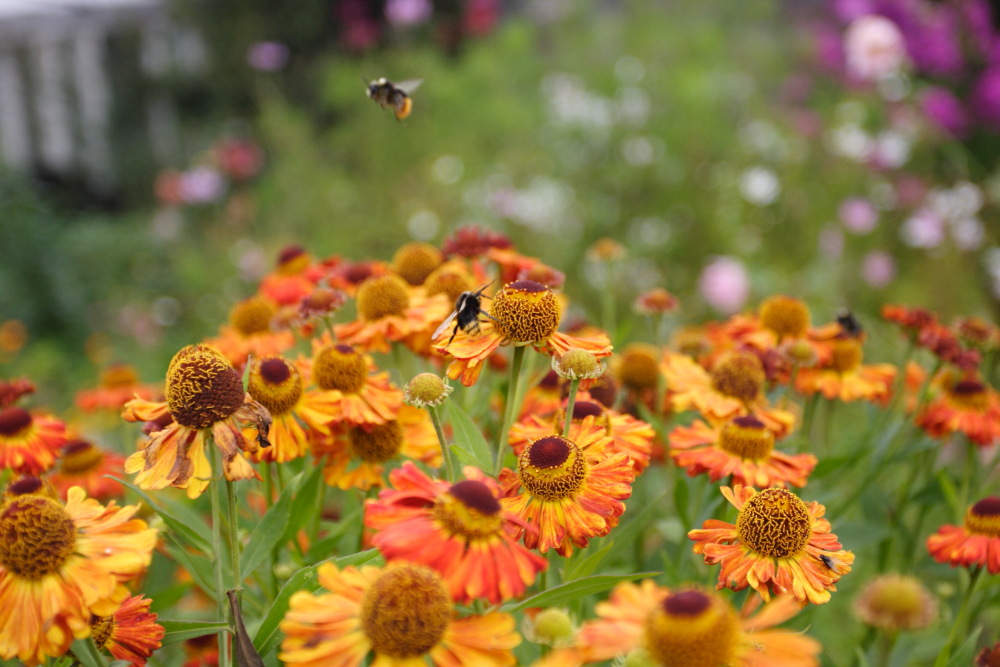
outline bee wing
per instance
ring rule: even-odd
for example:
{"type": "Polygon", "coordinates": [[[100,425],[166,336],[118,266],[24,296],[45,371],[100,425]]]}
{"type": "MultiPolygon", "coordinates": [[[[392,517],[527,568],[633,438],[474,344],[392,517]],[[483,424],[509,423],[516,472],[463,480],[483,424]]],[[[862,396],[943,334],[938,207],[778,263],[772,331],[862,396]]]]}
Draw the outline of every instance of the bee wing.
{"type": "Polygon", "coordinates": [[[405,93],[409,94],[416,90],[422,83],[423,79],[410,79],[397,84],[393,84],[395,88],[401,90],[405,93]]]}
{"type": "Polygon", "coordinates": [[[457,317],[458,311],[454,310],[439,326],[432,335],[431,340],[432,341],[436,340],[440,335],[446,331],[448,327],[455,319],[457,317]]]}

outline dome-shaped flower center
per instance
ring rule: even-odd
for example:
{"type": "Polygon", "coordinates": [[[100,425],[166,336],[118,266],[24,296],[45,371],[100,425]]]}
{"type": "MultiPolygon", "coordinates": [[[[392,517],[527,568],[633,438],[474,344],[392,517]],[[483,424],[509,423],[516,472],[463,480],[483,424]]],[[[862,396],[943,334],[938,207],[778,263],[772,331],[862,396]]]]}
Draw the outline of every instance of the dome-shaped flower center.
{"type": "Polygon", "coordinates": [[[0,410],[0,437],[12,438],[20,434],[31,426],[33,420],[29,412],[19,407],[12,406],[0,410]]]}
{"type": "Polygon", "coordinates": [[[805,303],[798,299],[782,295],[776,295],[764,300],[761,304],[759,315],[761,325],[777,334],[781,338],[787,337],[798,338],[804,336],[808,328],[810,319],[810,312],[805,303]]]}
{"type": "Polygon", "coordinates": [[[364,427],[353,427],[348,431],[349,447],[353,456],[369,463],[380,464],[390,460],[399,454],[403,443],[403,430],[397,421],[391,421],[384,424],[364,427]]]}
{"type": "Polygon", "coordinates": [[[392,269],[411,285],[422,285],[430,274],[441,265],[443,258],[441,252],[431,244],[419,242],[413,242],[400,247],[393,256],[392,269]]]}
{"type": "Polygon", "coordinates": [[[447,270],[442,267],[443,270],[436,271],[429,276],[424,284],[428,296],[433,296],[439,294],[445,294],[450,302],[455,303],[463,291],[471,291],[473,287],[470,281],[464,274],[451,270],[447,270]]]}
{"type": "Polygon", "coordinates": [[[953,385],[949,393],[949,397],[953,403],[958,406],[979,412],[985,411],[988,406],[988,395],[984,384],[974,379],[964,379],[953,385]]]}
{"type": "Polygon", "coordinates": [[[56,572],[73,552],[76,541],[76,531],[72,520],[58,501],[39,495],[22,495],[10,499],[0,510],[0,562],[8,571],[21,578],[35,580],[56,572]]]}
{"type": "Polygon", "coordinates": [[[885,576],[875,583],[872,593],[867,602],[873,612],[902,619],[921,614],[924,599],[922,587],[919,582],[913,578],[900,576],[885,576]]]}
{"type": "Polygon", "coordinates": [[[650,655],[657,664],[672,667],[699,667],[718,666],[734,664],[735,652],[740,636],[738,620],[732,608],[720,598],[692,590],[668,595],[664,600],[649,616],[646,623],[646,645],[650,655]]]}
{"type": "Polygon", "coordinates": [[[312,261],[311,257],[305,249],[300,246],[294,245],[283,248],[280,252],[277,261],[277,271],[283,275],[295,275],[305,270],[312,261]]]}
{"type": "Polygon", "coordinates": [[[752,401],[758,397],[767,378],[761,360],[754,353],[739,352],[730,355],[721,361],[713,370],[711,374],[711,383],[714,389],[725,395],[746,402],[752,401]]]}
{"type": "Polygon", "coordinates": [[[199,343],[188,345],[180,349],[172,358],[168,366],[166,374],[168,378],[177,364],[188,356],[195,353],[204,353],[214,355],[220,358],[225,359],[224,355],[218,350],[211,346],[199,343]]]}
{"type": "Polygon", "coordinates": [[[441,404],[453,389],[444,382],[442,378],[433,373],[421,373],[414,377],[404,388],[404,399],[407,404],[419,407],[433,407],[441,404]]]}
{"type": "Polygon", "coordinates": [[[1000,498],[992,496],[978,502],[967,511],[964,523],[965,527],[972,533],[985,535],[996,538],[1000,536],[1000,498]]]}
{"type": "Polygon", "coordinates": [[[650,345],[642,343],[633,343],[626,346],[618,362],[617,369],[618,380],[627,388],[638,391],[656,388],[659,381],[660,373],[658,365],[658,356],[656,348],[650,345]]]}
{"type": "Polygon", "coordinates": [[[569,497],[576,493],[582,486],[587,474],[587,465],[584,456],[575,443],[559,436],[549,436],[537,440],[526,448],[519,457],[518,469],[521,482],[531,495],[546,500],[558,500],[569,497]]]}
{"type": "Polygon", "coordinates": [[[500,503],[487,486],[481,482],[473,480],[467,480],[454,484],[448,492],[437,499],[434,508],[434,516],[450,533],[467,539],[488,538],[499,534],[503,525],[500,503]]]}
{"type": "Polygon", "coordinates": [[[542,284],[528,280],[521,280],[505,285],[494,297],[491,304],[491,314],[495,321],[493,326],[497,332],[517,343],[531,343],[545,339],[557,330],[560,317],[560,309],[554,293],[542,284]]]}
{"type": "Polygon", "coordinates": [[[109,389],[132,386],[138,383],[138,377],[134,368],[127,364],[113,364],[107,368],[101,373],[100,382],[100,386],[104,388],[109,389]]]}
{"type": "Polygon", "coordinates": [[[91,636],[98,650],[103,650],[112,635],[115,626],[114,621],[114,615],[101,617],[94,616],[91,622],[92,632],[91,636]]]}
{"type": "Polygon", "coordinates": [[[280,357],[271,357],[253,361],[250,366],[247,391],[253,398],[266,407],[273,417],[287,413],[298,403],[303,391],[303,385],[300,373],[295,365],[280,357]]]}
{"type": "Polygon", "coordinates": [[[54,500],[58,494],[50,493],[51,489],[44,479],[33,476],[23,476],[8,485],[4,492],[2,501],[14,496],[35,494],[51,496],[54,500]]]}
{"type": "Polygon", "coordinates": [[[70,476],[82,476],[99,468],[105,457],[104,453],[98,448],[83,440],[71,440],[63,447],[62,454],[59,460],[59,467],[60,473],[70,476]]]}
{"type": "Polygon", "coordinates": [[[835,338],[832,343],[832,354],[830,362],[831,369],[832,368],[840,373],[846,373],[854,370],[860,366],[863,359],[863,353],[862,344],[860,340],[856,338],[835,338]]]}
{"type": "Polygon", "coordinates": [[[766,428],[764,424],[752,415],[735,418],[722,427],[718,443],[719,447],[730,454],[746,459],[759,460],[767,458],[773,449],[775,439],[773,432],[766,428]]]}
{"type": "MultiPolygon", "coordinates": [[[[594,421],[596,425],[604,427],[607,432],[611,432],[610,416],[604,406],[599,403],[592,401],[579,401],[574,404],[572,420],[577,421],[581,421],[587,417],[594,417],[594,421]]],[[[565,408],[560,408],[556,414],[554,423],[556,430],[561,430],[565,422],[565,408]]]]}
{"type": "Polygon", "coordinates": [[[391,274],[370,278],[364,281],[358,289],[356,300],[357,310],[363,320],[372,321],[389,316],[398,316],[403,314],[408,306],[410,299],[407,284],[401,277],[391,274]]]}
{"type": "Polygon", "coordinates": [[[312,371],[313,379],[322,390],[337,390],[350,394],[356,394],[364,387],[368,374],[368,366],[365,357],[354,350],[350,345],[327,345],[315,357],[312,371]]]}
{"type": "Polygon", "coordinates": [[[571,348],[557,360],[553,356],[553,367],[561,376],[571,379],[595,378],[601,375],[603,371],[602,365],[593,353],[579,348],[571,348]]]}
{"type": "Polygon", "coordinates": [[[270,301],[262,297],[254,296],[237,303],[229,312],[229,321],[232,327],[245,336],[266,332],[270,330],[272,320],[276,313],[276,308],[270,301]]]}
{"type": "Polygon", "coordinates": [[[736,525],[736,529],[739,540],[757,554],[768,557],[779,558],[791,557],[801,552],[808,543],[811,533],[811,521],[805,503],[794,494],[784,489],[776,488],[767,488],[750,498],[740,512],[736,525]]]}
{"type": "Polygon", "coordinates": [[[243,404],[245,395],[240,375],[225,359],[211,352],[197,351],[185,356],[174,364],[167,377],[165,392],[169,409],[175,421],[184,426],[196,430],[209,428],[214,424],[229,417],[243,404]]]}
{"type": "Polygon", "coordinates": [[[366,591],[361,603],[360,621],[362,629],[376,653],[396,658],[414,658],[426,653],[441,641],[452,618],[453,610],[447,587],[441,577],[429,568],[411,564],[390,565],[366,591]]]}

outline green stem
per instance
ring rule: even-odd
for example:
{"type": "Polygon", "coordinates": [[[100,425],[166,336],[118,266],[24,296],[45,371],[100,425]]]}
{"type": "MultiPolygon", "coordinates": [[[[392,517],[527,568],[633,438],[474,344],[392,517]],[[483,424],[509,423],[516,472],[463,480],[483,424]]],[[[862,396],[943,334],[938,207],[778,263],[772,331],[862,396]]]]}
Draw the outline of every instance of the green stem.
{"type": "Polygon", "coordinates": [[[455,482],[455,470],[446,438],[439,410],[437,406],[428,406],[428,410],[430,414],[437,436],[441,450],[445,473],[447,481],[451,483],[455,482]]]}
{"type": "Polygon", "coordinates": [[[242,545],[239,536],[238,506],[235,485],[232,481],[227,478],[225,484],[228,502],[227,512],[228,516],[228,537],[231,559],[233,582],[232,590],[236,591],[239,596],[242,588],[241,558],[242,552],[242,545]]]}
{"type": "MultiPolygon", "coordinates": [[[[224,559],[222,555],[222,511],[219,496],[221,492],[214,480],[209,485],[209,494],[211,502],[212,520],[212,558],[214,569],[218,617],[222,619],[226,619],[231,623],[229,607],[226,603],[226,597],[223,571],[224,567],[224,559]]],[[[229,653],[229,644],[226,631],[220,631],[218,637],[219,667],[231,667],[232,663],[229,653]]],[[[221,474],[222,469],[220,453],[210,435],[206,446],[211,450],[213,459],[213,469],[217,474],[221,474]]]]}
{"type": "Polygon", "coordinates": [[[951,655],[951,649],[958,637],[966,635],[965,628],[971,601],[974,595],[975,589],[982,571],[982,566],[978,566],[970,572],[970,579],[967,591],[946,642],[933,666],[936,667],[944,667],[948,662],[951,655]]]}
{"type": "Polygon", "coordinates": [[[602,325],[608,336],[614,339],[615,308],[616,302],[615,288],[616,284],[615,277],[617,266],[615,261],[608,261],[606,265],[607,273],[607,281],[602,291],[602,325]]]}
{"type": "Polygon", "coordinates": [[[571,379],[567,401],[566,412],[563,433],[564,438],[568,437],[570,428],[572,422],[576,399],[580,382],[580,379],[571,379]]]}
{"type": "Polygon", "coordinates": [[[503,466],[504,457],[508,451],[508,436],[510,428],[517,414],[520,404],[518,397],[518,387],[526,346],[518,345],[514,347],[510,369],[510,375],[507,398],[505,407],[504,418],[497,446],[497,452],[494,471],[494,476],[498,476],[503,466]]]}
{"type": "Polygon", "coordinates": [[[881,635],[879,640],[878,649],[878,657],[875,664],[879,667],[888,667],[890,663],[890,658],[898,636],[898,632],[889,632],[881,635]]]}

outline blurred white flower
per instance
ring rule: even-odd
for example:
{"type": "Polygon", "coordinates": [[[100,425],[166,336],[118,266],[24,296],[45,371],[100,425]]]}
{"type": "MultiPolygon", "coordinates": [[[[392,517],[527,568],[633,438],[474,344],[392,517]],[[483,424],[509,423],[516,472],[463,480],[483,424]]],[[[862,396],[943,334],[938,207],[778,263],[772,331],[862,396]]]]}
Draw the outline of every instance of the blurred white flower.
{"type": "Polygon", "coordinates": [[[715,309],[726,314],[734,313],[741,309],[749,296],[749,277],[745,267],[738,259],[726,256],[716,256],[703,268],[699,281],[699,291],[706,302],[715,309]]]}
{"type": "Polygon", "coordinates": [[[950,229],[951,235],[957,247],[964,251],[973,251],[979,249],[983,242],[985,233],[983,224],[979,218],[972,216],[951,221],[950,229]]]}
{"type": "Polygon", "coordinates": [[[761,166],[755,166],[747,169],[742,173],[740,180],[740,191],[744,198],[749,202],[758,206],[765,206],[773,203],[778,197],[781,191],[781,185],[777,175],[771,169],[761,166]]]}
{"type": "Polygon", "coordinates": [[[865,81],[875,81],[895,73],[903,66],[907,59],[904,38],[898,26],[887,18],[876,15],[865,15],[854,20],[847,28],[844,35],[844,49],[848,74],[865,81]]]}
{"type": "Polygon", "coordinates": [[[944,221],[935,211],[927,206],[918,210],[905,221],[900,229],[900,234],[903,242],[912,247],[923,248],[933,248],[939,246],[945,238],[945,228],[944,221]]]}
{"type": "Polygon", "coordinates": [[[430,19],[434,8],[429,0],[387,0],[384,11],[387,20],[392,24],[399,27],[403,27],[421,24],[430,19]]]}
{"type": "Polygon", "coordinates": [[[285,67],[289,59],[289,48],[283,43],[271,41],[254,42],[248,49],[246,57],[249,65],[256,70],[269,72],[277,71],[285,67]]]}

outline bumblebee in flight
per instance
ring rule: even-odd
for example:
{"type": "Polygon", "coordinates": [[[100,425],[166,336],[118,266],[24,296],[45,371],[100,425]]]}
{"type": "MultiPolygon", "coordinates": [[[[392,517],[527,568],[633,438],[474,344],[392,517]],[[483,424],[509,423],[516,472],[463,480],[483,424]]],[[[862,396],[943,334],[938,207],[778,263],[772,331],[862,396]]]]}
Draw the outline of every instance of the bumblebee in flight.
{"type": "Polygon", "coordinates": [[[491,315],[481,308],[481,299],[486,288],[490,286],[492,282],[481,286],[476,292],[466,291],[461,293],[456,302],[455,309],[441,324],[432,335],[431,340],[436,340],[441,334],[445,332],[451,323],[455,321],[455,327],[445,347],[449,346],[459,330],[467,332],[478,332],[480,327],[480,315],[493,319],[491,315]]]}
{"type": "Polygon", "coordinates": [[[405,118],[411,113],[413,104],[410,95],[421,83],[423,79],[408,80],[395,85],[384,77],[371,81],[367,86],[366,93],[371,99],[384,108],[391,108],[399,121],[405,118]]]}

